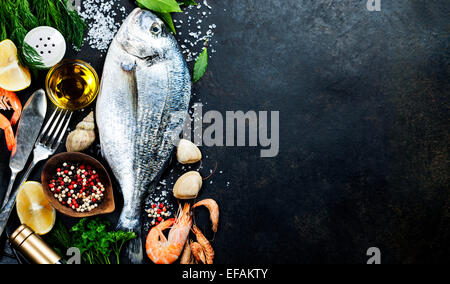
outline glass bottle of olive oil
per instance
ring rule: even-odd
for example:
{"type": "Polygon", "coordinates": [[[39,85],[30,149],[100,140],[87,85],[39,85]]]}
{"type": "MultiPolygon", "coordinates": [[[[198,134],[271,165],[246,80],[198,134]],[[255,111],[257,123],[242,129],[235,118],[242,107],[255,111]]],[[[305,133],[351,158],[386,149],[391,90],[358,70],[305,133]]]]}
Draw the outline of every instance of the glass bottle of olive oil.
{"type": "Polygon", "coordinates": [[[98,94],[99,90],[99,79],[97,74],[93,68],[88,64],[80,60],[64,60],[50,70],[47,76],[46,83],[47,93],[52,102],[57,106],[63,109],[74,110],[83,109],[93,102],[98,94]]]}

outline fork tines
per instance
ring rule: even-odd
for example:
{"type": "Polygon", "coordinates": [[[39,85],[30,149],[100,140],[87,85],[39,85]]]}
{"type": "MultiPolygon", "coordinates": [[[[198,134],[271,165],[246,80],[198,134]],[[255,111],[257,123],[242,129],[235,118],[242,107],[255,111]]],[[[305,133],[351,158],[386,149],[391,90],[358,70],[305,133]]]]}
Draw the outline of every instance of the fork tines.
{"type": "Polygon", "coordinates": [[[72,111],[56,108],[47,123],[44,127],[37,141],[37,144],[51,149],[56,150],[59,146],[61,142],[64,137],[72,116],[72,111]]]}

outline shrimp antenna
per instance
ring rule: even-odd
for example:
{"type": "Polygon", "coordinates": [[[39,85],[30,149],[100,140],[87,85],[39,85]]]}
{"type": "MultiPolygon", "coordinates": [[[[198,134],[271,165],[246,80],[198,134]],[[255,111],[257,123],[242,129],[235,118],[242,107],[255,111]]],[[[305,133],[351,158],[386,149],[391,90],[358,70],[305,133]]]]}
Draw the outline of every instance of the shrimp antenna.
{"type": "Polygon", "coordinates": [[[175,222],[177,222],[179,218],[180,214],[182,210],[182,206],[180,201],[178,199],[178,208],[175,220],[175,222]]]}
{"type": "Polygon", "coordinates": [[[196,169],[197,172],[201,170],[200,169],[202,168],[202,164],[203,162],[204,161],[200,160],[200,164],[197,170],[196,169]]]}
{"type": "MultiPolygon", "coordinates": [[[[192,212],[192,219],[193,225],[197,226],[198,228],[195,217],[195,212],[194,210],[190,211],[192,212]]],[[[216,236],[216,232],[215,231],[212,239],[213,240],[208,240],[211,242],[213,242],[214,241],[216,236]]],[[[195,204],[197,199],[194,199],[193,203],[195,204]]],[[[192,228],[191,226],[191,231],[193,232],[192,228]]]]}
{"type": "MultiPolygon", "coordinates": [[[[197,226],[196,220],[195,217],[195,211],[191,209],[192,217],[193,225],[197,226]]],[[[196,199],[194,199],[193,204],[197,203],[196,202],[196,199]]],[[[192,226],[191,229],[192,231],[192,226]]]]}
{"type": "Polygon", "coordinates": [[[208,177],[202,179],[205,180],[206,180],[210,178],[216,171],[218,166],[218,162],[216,161],[215,169],[213,171],[208,177]]]}

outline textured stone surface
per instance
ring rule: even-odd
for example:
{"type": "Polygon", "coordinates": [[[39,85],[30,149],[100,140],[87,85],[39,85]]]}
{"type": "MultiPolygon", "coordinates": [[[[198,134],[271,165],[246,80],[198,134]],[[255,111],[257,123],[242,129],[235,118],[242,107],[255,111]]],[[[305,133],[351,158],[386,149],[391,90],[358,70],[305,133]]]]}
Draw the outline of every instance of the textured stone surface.
{"type": "MultiPolygon", "coordinates": [[[[205,185],[200,198],[211,197],[219,201],[222,219],[214,244],[218,263],[366,263],[366,249],[373,246],[381,248],[383,262],[405,263],[444,262],[449,256],[449,226],[448,149],[449,41],[450,13],[447,1],[382,1],[382,12],[369,13],[365,1],[248,0],[236,1],[209,1],[214,8],[210,21],[218,25],[215,39],[218,43],[205,78],[194,87],[198,99],[208,103],[204,110],[217,110],[223,113],[229,110],[280,110],[280,127],[281,147],[279,156],[272,159],[259,159],[259,150],[251,148],[202,148],[209,164],[218,161],[223,174],[213,176],[214,183],[205,185]]],[[[77,56],[90,62],[100,71],[103,60],[94,52],[87,50],[77,56]]],[[[6,162],[1,162],[0,180],[6,185],[7,180],[6,162]]],[[[204,230],[209,228],[207,216],[199,216],[204,230]]],[[[1,161],[7,159],[2,148],[1,161]]]]}

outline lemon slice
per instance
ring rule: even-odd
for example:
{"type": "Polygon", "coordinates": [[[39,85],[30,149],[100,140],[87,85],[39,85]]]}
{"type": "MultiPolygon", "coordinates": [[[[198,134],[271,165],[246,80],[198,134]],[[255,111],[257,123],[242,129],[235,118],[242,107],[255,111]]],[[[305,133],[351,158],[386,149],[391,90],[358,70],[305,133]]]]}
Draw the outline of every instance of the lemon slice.
{"type": "Polygon", "coordinates": [[[19,63],[17,53],[17,49],[14,43],[10,40],[5,40],[0,43],[0,88],[10,91],[16,92],[25,89],[31,85],[31,76],[28,68],[24,67],[19,63]]]}
{"type": "Polygon", "coordinates": [[[55,209],[50,204],[44,193],[42,185],[37,182],[26,182],[21,188],[17,196],[16,203],[17,213],[22,224],[26,225],[33,229],[38,235],[44,235],[51,231],[55,223],[56,215],[55,209]]]}

